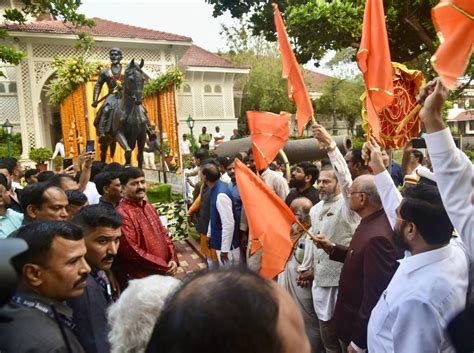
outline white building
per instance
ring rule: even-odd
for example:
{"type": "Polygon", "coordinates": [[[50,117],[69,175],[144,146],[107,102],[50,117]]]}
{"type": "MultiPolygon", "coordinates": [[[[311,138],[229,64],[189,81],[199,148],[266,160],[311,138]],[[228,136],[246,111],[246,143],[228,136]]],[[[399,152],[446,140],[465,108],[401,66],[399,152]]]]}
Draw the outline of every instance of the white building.
{"type": "MultiPolygon", "coordinates": [[[[126,63],[133,58],[145,60],[144,73],[150,78],[154,78],[164,73],[173,66],[180,66],[185,73],[185,83],[177,94],[177,112],[180,134],[189,132],[185,121],[190,114],[195,121],[194,136],[199,134],[202,126],[207,126],[209,132],[214,131],[214,126],[220,126],[227,139],[231,136],[233,129],[237,127],[237,120],[234,108],[234,84],[238,76],[248,74],[249,69],[235,66],[227,60],[192,44],[192,38],[128,25],[94,17],[95,27],[82,29],[95,37],[96,44],[91,52],[91,59],[108,62],[108,50],[112,47],[121,47],[123,54],[123,59],[126,63]]],[[[7,119],[14,125],[14,131],[21,132],[23,148],[22,159],[28,159],[29,149],[37,147],[52,147],[62,135],[60,114],[58,107],[49,104],[49,100],[45,93],[49,82],[54,77],[55,69],[52,63],[54,57],[58,56],[69,57],[77,54],[74,44],[77,38],[72,29],[59,21],[34,21],[24,25],[4,24],[0,27],[7,29],[11,37],[11,43],[21,50],[27,53],[27,59],[17,66],[5,66],[1,67],[7,78],[0,78],[0,125],[7,119]]]]}

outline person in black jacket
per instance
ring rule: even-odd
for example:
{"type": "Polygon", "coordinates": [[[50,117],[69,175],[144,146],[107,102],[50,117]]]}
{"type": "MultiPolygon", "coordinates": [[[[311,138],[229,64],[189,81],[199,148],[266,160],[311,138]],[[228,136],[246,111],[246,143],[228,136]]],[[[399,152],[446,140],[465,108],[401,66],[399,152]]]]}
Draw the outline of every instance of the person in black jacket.
{"type": "Polygon", "coordinates": [[[83,353],[84,351],[75,334],[75,325],[72,320],[72,310],[64,304],[64,300],[81,295],[86,285],[86,281],[90,268],[84,258],[86,250],[81,229],[74,225],[63,221],[38,221],[21,227],[15,237],[24,240],[28,246],[28,250],[14,257],[11,262],[19,279],[18,289],[7,304],[0,309],[0,317],[10,319],[0,321],[0,352],[22,353],[31,352],[44,353],[50,352],[73,353],[83,353]]]}
{"type": "Polygon", "coordinates": [[[107,337],[109,330],[106,313],[108,306],[114,301],[113,289],[110,279],[110,270],[117,252],[121,235],[121,217],[114,209],[98,205],[93,205],[82,208],[73,219],[73,223],[79,226],[83,232],[87,250],[86,259],[92,270],[87,278],[87,286],[82,296],[68,299],[67,303],[73,310],[73,320],[77,327],[77,336],[87,353],[110,353],[110,345],[107,337]]]}

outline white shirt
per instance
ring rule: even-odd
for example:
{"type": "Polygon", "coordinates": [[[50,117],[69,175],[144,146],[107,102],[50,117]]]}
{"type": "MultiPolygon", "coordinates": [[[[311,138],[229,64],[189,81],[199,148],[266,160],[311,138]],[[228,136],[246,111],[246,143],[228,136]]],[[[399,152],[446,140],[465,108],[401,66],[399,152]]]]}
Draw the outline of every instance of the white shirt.
{"type": "MultiPolygon", "coordinates": [[[[231,250],[233,237],[234,233],[235,222],[233,214],[232,201],[225,193],[221,193],[217,195],[216,203],[216,207],[220,217],[222,225],[222,229],[221,252],[228,252],[231,250]]],[[[211,237],[211,231],[209,223],[208,232],[208,237],[211,237]]]]}
{"type": "Polygon", "coordinates": [[[214,145],[217,146],[221,144],[224,140],[225,135],[221,132],[215,132],[213,135],[213,137],[214,145]],[[219,140],[216,140],[216,138],[219,138],[219,140]],[[221,138],[223,139],[220,139],[221,138]]]}
{"type": "Polygon", "coordinates": [[[19,190],[23,189],[23,186],[18,182],[14,181],[13,180],[11,184],[15,190],[19,190]]]}
{"type": "Polygon", "coordinates": [[[269,186],[271,190],[275,192],[282,200],[285,200],[289,192],[289,187],[287,182],[285,178],[277,172],[267,168],[261,175],[262,180],[269,186]]]}
{"type": "Polygon", "coordinates": [[[221,181],[227,184],[230,184],[231,183],[231,179],[227,173],[227,172],[223,174],[222,174],[220,178],[221,181]]]}
{"type": "Polygon", "coordinates": [[[87,196],[89,205],[91,205],[98,204],[101,196],[98,192],[97,189],[96,184],[93,182],[89,181],[86,186],[85,191],[84,189],[84,194],[87,196]]]}
{"type": "Polygon", "coordinates": [[[63,159],[65,156],[65,151],[64,144],[60,142],[57,142],[55,146],[55,149],[52,156],[52,160],[53,159],[59,154],[63,159]]]}
{"type": "MultiPolygon", "coordinates": [[[[394,352],[400,353],[411,352],[423,353],[454,352],[454,348],[450,345],[445,328],[450,319],[465,307],[468,282],[468,258],[462,243],[456,240],[441,248],[414,255],[407,254],[404,259],[400,260],[400,265],[387,288],[372,311],[368,327],[368,351],[377,353],[394,352]]],[[[375,182],[388,218],[393,229],[396,219],[395,211],[401,201],[401,196],[397,190],[388,172],[385,171],[375,176],[375,182]]]]}
{"type": "Polygon", "coordinates": [[[450,132],[449,127],[445,129],[431,134],[425,134],[425,139],[441,197],[446,210],[454,227],[461,238],[467,249],[472,263],[474,256],[474,177],[474,167],[466,155],[456,147],[450,132]]]}
{"type": "Polygon", "coordinates": [[[183,155],[187,155],[191,153],[190,148],[191,150],[191,142],[188,140],[183,140],[181,143],[181,152],[183,155]]]}

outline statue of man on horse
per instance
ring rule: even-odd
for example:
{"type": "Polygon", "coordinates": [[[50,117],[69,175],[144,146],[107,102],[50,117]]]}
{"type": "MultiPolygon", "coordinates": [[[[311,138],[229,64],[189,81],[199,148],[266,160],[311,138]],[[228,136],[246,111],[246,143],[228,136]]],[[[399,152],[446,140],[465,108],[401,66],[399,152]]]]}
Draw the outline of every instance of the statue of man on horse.
{"type": "Polygon", "coordinates": [[[142,168],[143,158],[143,150],[147,132],[151,139],[155,136],[151,129],[146,111],[142,104],[142,94],[144,82],[144,76],[141,70],[144,64],[143,59],[137,65],[133,59],[127,66],[121,64],[122,56],[121,48],[110,48],[109,53],[111,65],[101,70],[94,91],[92,107],[96,108],[101,100],[106,100],[98,111],[94,122],[101,147],[101,161],[105,162],[107,149],[110,145],[111,157],[115,153],[116,140],[125,151],[126,164],[130,165],[132,151],[137,144],[138,150],[138,166],[142,168]],[[104,84],[108,85],[109,93],[99,101],[99,95],[104,84]]]}

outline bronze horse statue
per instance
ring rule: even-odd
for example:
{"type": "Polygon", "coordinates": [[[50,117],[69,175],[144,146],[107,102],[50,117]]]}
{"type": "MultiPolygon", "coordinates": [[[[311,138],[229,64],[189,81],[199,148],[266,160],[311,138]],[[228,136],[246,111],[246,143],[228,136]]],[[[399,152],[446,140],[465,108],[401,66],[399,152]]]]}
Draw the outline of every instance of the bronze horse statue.
{"type": "Polygon", "coordinates": [[[121,82],[120,92],[115,103],[111,108],[110,115],[110,126],[105,133],[105,138],[100,138],[101,161],[105,162],[107,149],[110,145],[111,154],[112,158],[115,151],[115,145],[117,141],[125,152],[126,165],[131,165],[131,158],[133,149],[137,146],[138,152],[138,167],[142,169],[144,145],[147,133],[152,137],[149,121],[146,110],[142,104],[142,95],[145,79],[142,70],[144,63],[143,58],[138,65],[133,58],[132,60],[125,68],[121,82]]]}

